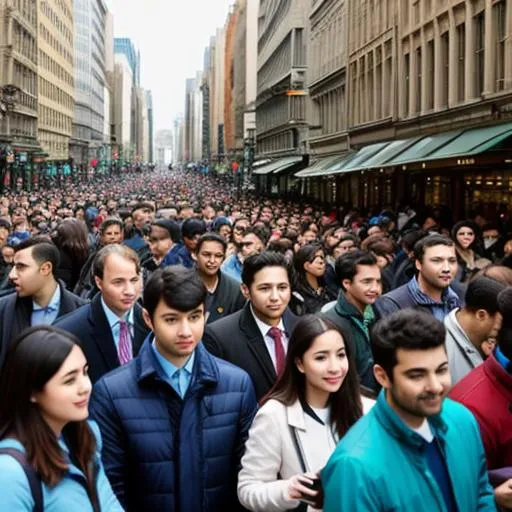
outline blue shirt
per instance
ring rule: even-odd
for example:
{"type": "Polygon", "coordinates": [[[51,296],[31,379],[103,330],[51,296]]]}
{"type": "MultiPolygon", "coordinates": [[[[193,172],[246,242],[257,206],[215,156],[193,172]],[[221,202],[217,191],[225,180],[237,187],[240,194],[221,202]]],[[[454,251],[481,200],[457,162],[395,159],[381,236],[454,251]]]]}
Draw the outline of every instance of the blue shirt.
{"type": "Polygon", "coordinates": [[[495,358],[504,369],[510,372],[511,365],[511,361],[503,354],[499,347],[497,347],[495,351],[495,358]]]}
{"type": "Polygon", "coordinates": [[[225,260],[221,266],[221,271],[233,278],[238,282],[241,283],[242,264],[237,255],[238,254],[233,254],[225,260]]]}
{"type": "Polygon", "coordinates": [[[47,307],[42,307],[33,301],[33,308],[31,316],[31,326],[44,325],[50,325],[54,323],[58,316],[59,310],[60,309],[61,293],[60,285],[58,283],[56,289],[47,307]]]}
{"type": "Polygon", "coordinates": [[[130,333],[133,341],[134,331],[134,316],[133,307],[121,318],[116,314],[107,306],[102,297],[101,298],[101,303],[108,322],[109,323],[113,339],[117,350],[119,346],[120,326],[120,321],[123,320],[127,322],[130,333]]]}
{"type": "Polygon", "coordinates": [[[166,378],[180,397],[183,399],[189,387],[191,382],[195,356],[195,352],[193,352],[186,363],[182,368],[178,368],[161,355],[155,344],[155,340],[152,341],[152,348],[153,352],[166,378]]]}

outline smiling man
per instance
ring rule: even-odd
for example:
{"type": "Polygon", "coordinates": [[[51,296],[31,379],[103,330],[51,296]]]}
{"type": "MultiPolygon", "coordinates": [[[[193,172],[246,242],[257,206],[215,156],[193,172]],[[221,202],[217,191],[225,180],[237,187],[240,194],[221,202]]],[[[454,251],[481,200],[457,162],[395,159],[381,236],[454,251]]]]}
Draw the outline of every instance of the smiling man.
{"type": "Polygon", "coordinates": [[[325,512],[348,510],[352,512],[382,512],[393,510],[421,512],[444,511],[496,511],[493,494],[488,480],[485,457],[477,423],[469,411],[446,397],[451,385],[447,356],[444,344],[445,332],[443,325],[426,313],[407,309],[392,314],[378,323],[373,330],[373,347],[376,378],[383,388],[373,409],[357,423],[340,442],[322,473],[325,512]]]}
{"type": "Polygon", "coordinates": [[[455,308],[461,307],[463,301],[461,299],[451,286],[455,278],[458,267],[455,244],[450,238],[435,234],[420,239],[414,247],[415,266],[417,273],[408,283],[380,297],[375,304],[376,311],[381,318],[393,312],[407,308],[420,309],[431,314],[441,322],[455,308]]]}
{"type": "Polygon", "coordinates": [[[203,334],[205,287],[193,270],[178,266],[155,270],[144,289],[144,319],[153,332],[147,338],[137,358],[125,366],[107,375],[95,385],[91,402],[91,414],[100,426],[103,439],[103,462],[114,491],[126,511],[154,510],[215,512],[219,510],[240,510],[236,495],[237,476],[246,438],[257,407],[253,386],[246,372],[210,355],[200,343],[203,334]]]}
{"type": "Polygon", "coordinates": [[[290,277],[291,270],[282,254],[267,251],[249,257],[245,260],[242,275],[242,292],[248,301],[243,309],[207,326],[203,339],[205,346],[211,353],[236,365],[248,372],[253,381],[258,399],[264,396],[274,384],[283,367],[289,338],[297,319],[287,308],[291,298],[290,277]]]}
{"type": "Polygon", "coordinates": [[[335,267],[337,281],[341,286],[342,290],[334,307],[324,313],[325,317],[333,322],[342,332],[346,341],[352,343],[355,362],[358,374],[362,385],[374,390],[379,388],[373,373],[373,358],[371,349],[370,330],[373,324],[375,317],[373,305],[382,292],[381,272],[375,256],[368,252],[355,251],[346,253],[336,260],[335,267]]]}
{"type": "Polygon", "coordinates": [[[221,271],[221,265],[224,260],[227,248],[227,242],[222,236],[212,233],[208,233],[201,236],[198,242],[193,258],[196,263],[197,273],[207,290],[205,302],[205,314],[207,319],[207,323],[211,323],[219,319],[236,312],[242,308],[245,303],[245,299],[241,292],[239,283],[235,280],[221,271]]]}

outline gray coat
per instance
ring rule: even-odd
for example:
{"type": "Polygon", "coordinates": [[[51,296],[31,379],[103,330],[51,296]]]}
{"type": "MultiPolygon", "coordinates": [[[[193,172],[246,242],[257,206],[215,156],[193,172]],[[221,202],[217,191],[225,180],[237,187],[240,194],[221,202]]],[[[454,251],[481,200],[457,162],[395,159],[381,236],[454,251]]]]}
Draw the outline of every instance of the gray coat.
{"type": "Polygon", "coordinates": [[[445,318],[444,323],[446,330],[446,345],[449,367],[452,380],[452,385],[454,385],[472,370],[483,362],[481,354],[473,344],[457,320],[456,314],[460,309],[457,308],[451,311],[445,318]]]}

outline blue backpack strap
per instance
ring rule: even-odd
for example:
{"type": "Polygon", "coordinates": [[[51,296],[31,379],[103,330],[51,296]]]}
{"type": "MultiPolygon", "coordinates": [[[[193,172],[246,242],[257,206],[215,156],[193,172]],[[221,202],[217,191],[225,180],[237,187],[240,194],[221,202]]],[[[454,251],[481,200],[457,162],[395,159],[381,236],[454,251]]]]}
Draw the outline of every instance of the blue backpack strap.
{"type": "Polygon", "coordinates": [[[36,471],[27,461],[24,453],[15,448],[0,448],[0,455],[8,455],[15,459],[20,464],[24,471],[28,481],[30,489],[34,502],[33,512],[44,512],[44,502],[42,485],[41,480],[36,471]]]}

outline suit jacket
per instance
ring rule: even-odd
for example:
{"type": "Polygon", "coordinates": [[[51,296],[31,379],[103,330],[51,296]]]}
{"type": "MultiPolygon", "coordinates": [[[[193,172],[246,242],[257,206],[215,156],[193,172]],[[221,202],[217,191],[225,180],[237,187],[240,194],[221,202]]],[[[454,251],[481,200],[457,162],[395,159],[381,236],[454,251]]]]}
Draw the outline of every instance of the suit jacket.
{"type": "MultiPolygon", "coordinates": [[[[100,379],[103,375],[120,366],[117,352],[111,329],[101,303],[101,294],[97,294],[90,303],[57,322],[56,326],[73,334],[80,340],[82,348],[89,364],[89,377],[93,383],[100,379]]],[[[134,317],[133,357],[137,355],[144,340],[150,331],[146,326],[142,317],[142,308],[135,303],[134,317]]]]}
{"type": "MultiPolygon", "coordinates": [[[[13,288],[12,292],[4,296],[0,300],[0,370],[3,365],[8,350],[12,343],[22,331],[31,326],[31,318],[33,307],[33,301],[32,297],[19,297],[13,288]]],[[[60,308],[58,314],[57,319],[74,311],[88,302],[78,297],[66,289],[65,285],[62,281],[58,281],[61,292],[60,308]]]]}
{"type": "MultiPolygon", "coordinates": [[[[240,311],[207,325],[203,337],[203,342],[206,348],[214,355],[230,362],[246,371],[252,377],[258,401],[266,394],[275,383],[277,378],[276,371],[262,335],[255,321],[250,308],[249,302],[240,311]]],[[[288,339],[299,318],[294,315],[287,309],[283,316],[283,321],[288,339]]]]}

